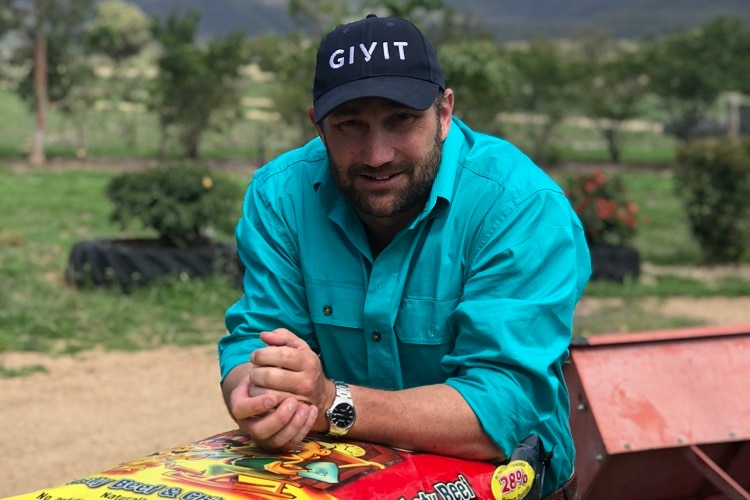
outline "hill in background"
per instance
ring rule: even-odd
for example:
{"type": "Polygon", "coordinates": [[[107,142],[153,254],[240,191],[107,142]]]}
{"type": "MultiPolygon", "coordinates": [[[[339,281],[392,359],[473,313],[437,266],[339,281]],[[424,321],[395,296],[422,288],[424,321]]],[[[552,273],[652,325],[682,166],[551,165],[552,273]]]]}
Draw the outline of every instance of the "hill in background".
{"type": "MultiPolygon", "coordinates": [[[[614,0],[446,0],[447,4],[459,10],[467,11],[500,41],[526,40],[541,33],[551,37],[566,37],[581,29],[594,27],[607,30],[619,38],[637,39],[649,34],[666,34],[682,28],[689,28],[704,24],[721,15],[738,19],[750,26],[750,2],[744,0],[614,0]]],[[[268,32],[286,32],[294,27],[287,16],[287,0],[130,0],[148,14],[157,17],[166,16],[175,9],[186,10],[196,9],[203,15],[200,28],[203,39],[224,35],[233,31],[240,31],[250,36],[268,32]]]]}
{"type": "Polygon", "coordinates": [[[582,28],[596,27],[606,29],[619,38],[637,39],[649,34],[663,35],[683,28],[690,28],[704,24],[722,15],[738,19],[746,25],[750,25],[750,2],[743,0],[572,0],[529,0],[519,1],[505,0],[490,2],[483,0],[448,0],[449,4],[468,10],[481,17],[488,28],[499,40],[506,41],[527,39],[535,35],[544,34],[553,37],[565,37],[582,28]]]}

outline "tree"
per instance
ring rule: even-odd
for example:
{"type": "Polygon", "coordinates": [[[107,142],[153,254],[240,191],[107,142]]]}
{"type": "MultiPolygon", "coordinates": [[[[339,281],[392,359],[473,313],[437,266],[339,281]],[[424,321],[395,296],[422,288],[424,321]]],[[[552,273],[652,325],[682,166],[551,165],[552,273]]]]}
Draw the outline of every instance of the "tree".
{"type": "Polygon", "coordinates": [[[295,32],[285,35],[270,34],[257,37],[250,42],[250,59],[264,71],[273,74],[275,79],[285,84],[272,86],[270,96],[274,103],[274,109],[291,132],[295,143],[302,143],[310,139],[314,134],[314,130],[310,125],[306,109],[312,104],[312,84],[314,76],[317,46],[322,36],[349,18],[361,14],[347,0],[290,0],[288,7],[289,16],[295,21],[298,28],[295,32]]]}
{"type": "Polygon", "coordinates": [[[345,0],[289,0],[288,7],[288,13],[300,30],[310,36],[314,39],[318,39],[348,18],[361,12],[351,6],[352,2],[345,0]]]}
{"type": "Polygon", "coordinates": [[[517,110],[531,114],[527,130],[532,143],[531,156],[538,161],[543,161],[549,141],[553,133],[582,94],[581,85],[583,81],[583,66],[569,55],[564,53],[554,41],[545,37],[537,37],[531,41],[527,47],[514,50],[508,53],[510,60],[516,68],[520,77],[519,91],[511,102],[517,110]]]}
{"type": "Polygon", "coordinates": [[[644,52],[648,66],[649,89],[660,98],[669,117],[671,126],[669,130],[679,139],[686,142],[697,136],[701,123],[705,120],[709,110],[722,92],[742,88],[748,75],[741,70],[748,67],[747,59],[748,35],[740,21],[721,17],[697,29],[679,31],[663,39],[648,38],[644,42],[644,52]]]}
{"type": "Polygon", "coordinates": [[[15,85],[17,81],[17,77],[15,74],[18,70],[9,63],[8,58],[8,51],[4,48],[8,46],[4,43],[4,39],[7,34],[12,34],[19,26],[20,13],[18,8],[13,0],[0,0],[0,85],[15,85]]]}
{"type": "Polygon", "coordinates": [[[46,102],[72,120],[77,134],[79,149],[83,143],[82,118],[91,102],[88,95],[81,91],[94,75],[87,64],[85,49],[81,42],[81,33],[83,25],[90,15],[93,0],[35,0],[33,5],[22,4],[27,7],[19,20],[21,24],[22,43],[15,55],[16,62],[22,63],[32,60],[33,64],[17,88],[19,95],[37,114],[37,129],[34,140],[35,150],[30,159],[34,162],[44,161],[43,156],[37,148],[44,146],[44,110],[46,102]]]}
{"type": "Polygon", "coordinates": [[[177,130],[179,142],[187,158],[196,159],[199,155],[200,142],[205,132],[212,129],[221,131],[241,117],[240,69],[248,60],[244,36],[240,33],[234,33],[224,37],[214,39],[203,47],[196,42],[196,34],[200,16],[197,12],[193,11],[181,16],[174,12],[162,21],[155,21],[153,25],[154,36],[160,42],[162,51],[158,59],[158,74],[153,83],[150,108],[158,114],[162,136],[162,153],[171,129],[177,130]]]}
{"type": "Polygon", "coordinates": [[[384,16],[399,17],[413,20],[418,17],[418,12],[430,12],[439,11],[445,8],[444,0],[370,0],[364,3],[365,9],[381,10],[385,11],[384,16]]]}
{"type": "Polygon", "coordinates": [[[92,50],[106,55],[119,65],[127,58],[137,55],[152,39],[152,34],[150,28],[150,20],[138,6],[121,0],[106,0],[96,5],[96,17],[85,26],[85,41],[92,50]]]}
{"type": "Polygon", "coordinates": [[[638,116],[648,80],[645,74],[645,66],[641,52],[635,47],[613,38],[608,32],[588,32],[578,37],[576,41],[582,57],[586,74],[586,98],[581,100],[584,113],[592,118],[606,143],[611,162],[619,163],[621,158],[622,140],[622,133],[625,121],[633,119],[638,116]]]}
{"type": "Polygon", "coordinates": [[[643,73],[643,67],[637,54],[624,52],[616,59],[605,62],[599,66],[598,73],[593,79],[586,95],[585,106],[589,116],[593,118],[607,145],[607,149],[611,160],[615,163],[619,163],[621,159],[622,139],[622,133],[625,122],[638,116],[648,80],[643,73]]]}
{"type": "Polygon", "coordinates": [[[311,127],[306,110],[312,103],[312,85],[315,67],[317,46],[301,33],[283,36],[272,34],[259,37],[251,41],[251,60],[265,71],[273,74],[275,79],[284,85],[274,85],[270,90],[269,95],[274,103],[273,107],[292,135],[294,143],[302,144],[315,135],[315,129],[311,127]]]}
{"type": "Polygon", "coordinates": [[[455,114],[469,123],[474,127],[490,133],[499,133],[498,114],[508,106],[508,100],[513,93],[518,82],[518,75],[514,67],[508,62],[502,49],[491,40],[468,40],[440,45],[439,56],[446,80],[446,85],[452,88],[456,94],[455,114]]]}
{"type": "Polygon", "coordinates": [[[445,5],[445,0],[368,0],[362,5],[365,11],[384,16],[400,17],[408,19],[415,23],[437,48],[444,43],[491,39],[491,35],[477,21],[471,12],[464,10],[458,10],[451,6],[445,5]]]}
{"type": "MultiPolygon", "coordinates": [[[[106,0],[96,5],[96,15],[85,27],[85,42],[91,53],[107,59],[112,69],[111,74],[107,75],[107,97],[112,101],[131,105],[129,109],[137,109],[145,104],[145,78],[142,69],[135,59],[153,39],[151,31],[151,20],[135,5],[119,0],[106,0]]],[[[136,147],[137,125],[137,117],[132,113],[125,112],[118,114],[124,139],[131,148],[136,147]]]]}
{"type": "Polygon", "coordinates": [[[44,27],[45,17],[45,2],[41,0],[36,0],[35,7],[33,74],[34,102],[36,113],[36,122],[28,161],[32,165],[42,165],[46,160],[45,150],[46,116],[48,96],[47,91],[48,87],[47,76],[47,39],[44,27]]]}
{"type": "Polygon", "coordinates": [[[13,0],[0,0],[0,40],[7,32],[11,31],[19,26],[19,14],[20,16],[19,8],[13,0]]]}

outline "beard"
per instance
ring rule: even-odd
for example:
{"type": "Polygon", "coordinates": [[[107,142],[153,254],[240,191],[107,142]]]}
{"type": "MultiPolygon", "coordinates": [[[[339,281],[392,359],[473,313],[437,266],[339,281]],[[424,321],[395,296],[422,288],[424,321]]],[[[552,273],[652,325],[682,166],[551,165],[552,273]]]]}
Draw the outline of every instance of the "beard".
{"type": "Polygon", "coordinates": [[[438,119],[438,127],[430,150],[423,156],[414,162],[410,161],[385,164],[377,167],[373,167],[360,163],[349,166],[339,164],[326,145],[328,156],[330,173],[346,199],[358,212],[374,217],[384,218],[396,216],[404,213],[417,206],[423,206],[428,198],[437,174],[442,158],[442,127],[438,119]],[[403,188],[388,193],[389,199],[385,202],[369,190],[358,187],[355,181],[360,176],[364,175],[373,177],[386,175],[390,172],[400,172],[407,177],[407,185],[403,188]]]}

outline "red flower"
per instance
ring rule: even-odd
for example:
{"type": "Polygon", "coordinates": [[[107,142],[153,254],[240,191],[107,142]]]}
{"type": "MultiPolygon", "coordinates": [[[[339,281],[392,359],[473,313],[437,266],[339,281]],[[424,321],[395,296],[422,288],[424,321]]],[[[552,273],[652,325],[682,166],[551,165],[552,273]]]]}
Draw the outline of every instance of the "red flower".
{"type": "Polygon", "coordinates": [[[623,245],[629,242],[636,233],[638,206],[627,200],[624,183],[618,175],[608,177],[602,172],[574,174],[566,178],[565,193],[583,225],[587,240],[590,244],[623,245]]]}

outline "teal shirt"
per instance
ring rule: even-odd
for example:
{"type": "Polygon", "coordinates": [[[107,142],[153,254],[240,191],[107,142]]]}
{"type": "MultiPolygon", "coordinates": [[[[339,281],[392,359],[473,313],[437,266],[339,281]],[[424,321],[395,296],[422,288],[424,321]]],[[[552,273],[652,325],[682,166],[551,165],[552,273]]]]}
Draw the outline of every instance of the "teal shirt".
{"type": "Polygon", "coordinates": [[[507,457],[526,436],[536,432],[554,453],[544,486],[545,496],[561,485],[573,471],[574,449],[568,424],[569,400],[562,373],[572,332],[573,310],[590,276],[590,260],[581,225],[560,187],[520,151],[506,141],[474,132],[455,117],[444,145],[441,166],[424,210],[374,259],[363,225],[330,176],[325,149],[318,138],[257,170],[247,192],[236,233],[239,255],[245,266],[244,296],[228,309],[225,322],[229,333],[218,342],[222,378],[236,365],[247,362],[250,352],[263,346],[257,333],[283,327],[303,338],[320,356],[328,377],[367,387],[395,390],[444,382],[457,390],[474,411],[485,431],[507,457]]]}

